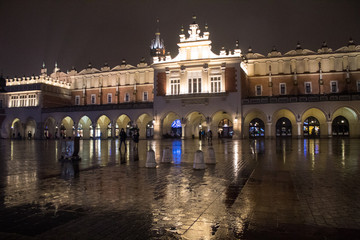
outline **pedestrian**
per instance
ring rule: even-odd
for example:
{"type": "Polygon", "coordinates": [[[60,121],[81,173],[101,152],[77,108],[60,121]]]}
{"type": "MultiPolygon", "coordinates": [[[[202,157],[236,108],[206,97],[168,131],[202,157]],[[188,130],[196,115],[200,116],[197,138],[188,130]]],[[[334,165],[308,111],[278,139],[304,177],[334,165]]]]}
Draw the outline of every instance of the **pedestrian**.
{"type": "Polygon", "coordinates": [[[139,136],[139,131],[136,129],[134,132],[133,136],[133,140],[135,144],[134,149],[137,149],[138,148],[139,136]]]}
{"type": "Polygon", "coordinates": [[[209,145],[210,144],[212,144],[212,133],[211,129],[209,129],[207,135],[209,145]]]}
{"type": "Polygon", "coordinates": [[[121,147],[123,142],[124,143],[125,149],[126,152],[126,138],[127,136],[125,130],[124,132],[124,128],[121,128],[120,135],[120,145],[119,149],[121,152],[121,147]]]}

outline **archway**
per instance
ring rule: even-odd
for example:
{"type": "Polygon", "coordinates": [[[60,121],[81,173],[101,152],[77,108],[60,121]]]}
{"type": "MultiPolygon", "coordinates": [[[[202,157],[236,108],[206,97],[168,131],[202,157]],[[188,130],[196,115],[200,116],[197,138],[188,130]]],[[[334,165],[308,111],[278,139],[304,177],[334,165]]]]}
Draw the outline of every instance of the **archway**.
{"type": "MultiPolygon", "coordinates": [[[[244,119],[243,126],[244,128],[242,132],[243,132],[244,137],[254,137],[249,134],[254,131],[254,129],[250,130],[251,125],[250,124],[254,119],[258,119],[262,121],[264,124],[267,119],[266,115],[261,111],[257,109],[252,109],[246,113],[244,119]]],[[[269,131],[271,131],[266,129],[266,125],[264,128],[263,126],[264,134],[265,136],[265,132],[269,131]]]]}
{"type": "Polygon", "coordinates": [[[187,115],[186,118],[186,128],[184,132],[186,137],[190,137],[190,136],[199,138],[200,139],[205,139],[205,136],[208,129],[208,125],[207,124],[205,115],[201,113],[196,111],[197,112],[192,112],[187,115]]]}
{"type": "Polygon", "coordinates": [[[74,121],[68,116],[61,121],[60,130],[60,137],[64,138],[67,137],[71,137],[75,135],[75,132],[74,121]]]}
{"type": "Polygon", "coordinates": [[[349,136],[349,122],[345,117],[340,115],[335,118],[332,123],[332,135],[335,136],[349,136]]]}
{"type": "Polygon", "coordinates": [[[260,119],[258,118],[254,118],[249,124],[249,136],[252,137],[264,137],[265,135],[265,126],[264,122],[260,119]]]}
{"type": "Polygon", "coordinates": [[[305,118],[304,124],[303,133],[305,137],[309,137],[313,138],[314,137],[319,137],[320,135],[320,123],[317,118],[311,116],[306,119],[305,118]]]}
{"type": "Polygon", "coordinates": [[[225,118],[221,120],[218,125],[218,133],[219,137],[224,138],[232,138],[233,134],[233,123],[227,118],[225,118]]]}
{"type": "MultiPolygon", "coordinates": [[[[334,124],[335,119],[340,116],[344,117],[348,122],[348,136],[355,137],[359,137],[360,135],[360,124],[358,124],[358,113],[350,107],[341,107],[334,112],[332,116],[334,124]]],[[[332,127],[334,128],[333,124],[332,127]]],[[[342,136],[347,136],[345,135],[344,135],[342,136]]],[[[345,119],[344,122],[345,124],[345,119]]]]}
{"type": "Polygon", "coordinates": [[[153,127],[152,118],[150,115],[143,113],[145,114],[140,115],[136,121],[136,126],[138,127],[140,138],[152,138],[153,134],[153,127]]]}
{"type": "Polygon", "coordinates": [[[210,127],[213,133],[213,136],[215,136],[219,138],[222,137],[232,137],[233,131],[233,129],[232,116],[228,113],[224,111],[219,111],[214,114],[213,114],[211,122],[211,127],[210,127]]]}
{"type": "Polygon", "coordinates": [[[95,133],[95,137],[103,139],[109,138],[112,136],[111,129],[111,120],[105,115],[103,115],[99,117],[97,121],[95,133]]]}
{"type": "Polygon", "coordinates": [[[291,122],[288,118],[284,117],[283,117],[279,119],[278,120],[276,123],[276,136],[279,137],[288,137],[292,136],[292,126],[291,122]]]}
{"type": "Polygon", "coordinates": [[[148,122],[146,126],[146,138],[149,139],[153,138],[154,134],[154,127],[153,120],[152,120],[148,122]]]}
{"type": "Polygon", "coordinates": [[[28,139],[34,139],[36,135],[35,136],[36,132],[36,123],[34,119],[28,119],[25,126],[25,132],[26,136],[24,136],[28,139]]]}
{"type": "Polygon", "coordinates": [[[128,123],[132,120],[127,116],[128,115],[123,114],[122,115],[118,117],[116,121],[115,132],[115,136],[118,137],[119,137],[120,130],[123,128],[125,131],[127,128],[128,123]]]}
{"type": "Polygon", "coordinates": [[[316,137],[327,136],[329,132],[325,129],[328,129],[328,126],[324,112],[318,108],[310,108],[302,115],[303,131],[303,136],[306,137],[316,137]]]}
{"type": "Polygon", "coordinates": [[[173,137],[180,137],[182,136],[182,132],[181,119],[179,115],[175,113],[171,112],[166,115],[162,122],[162,136],[166,138],[173,137]]]}
{"type": "Polygon", "coordinates": [[[78,129],[77,133],[79,137],[81,137],[85,139],[90,139],[88,138],[93,137],[92,124],[92,123],[91,119],[87,116],[85,114],[79,121],[78,125],[78,129]]]}
{"type": "Polygon", "coordinates": [[[57,128],[55,119],[52,117],[48,117],[45,122],[44,127],[44,135],[43,135],[45,139],[57,138],[57,128]]]}
{"type": "Polygon", "coordinates": [[[21,139],[26,136],[24,136],[24,130],[20,120],[21,119],[15,118],[11,124],[11,129],[10,133],[11,135],[10,137],[14,139],[21,139]]]}

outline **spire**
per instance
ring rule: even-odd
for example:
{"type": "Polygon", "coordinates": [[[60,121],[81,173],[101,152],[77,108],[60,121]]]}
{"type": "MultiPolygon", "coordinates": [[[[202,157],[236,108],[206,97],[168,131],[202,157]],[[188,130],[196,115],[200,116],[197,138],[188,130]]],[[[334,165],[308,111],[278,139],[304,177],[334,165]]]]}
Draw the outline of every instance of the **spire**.
{"type": "Polygon", "coordinates": [[[157,27],[155,35],[155,38],[152,40],[150,48],[150,55],[153,57],[161,57],[165,56],[165,48],[163,39],[160,38],[159,22],[159,18],[157,18],[156,23],[157,23],[157,27]]]}

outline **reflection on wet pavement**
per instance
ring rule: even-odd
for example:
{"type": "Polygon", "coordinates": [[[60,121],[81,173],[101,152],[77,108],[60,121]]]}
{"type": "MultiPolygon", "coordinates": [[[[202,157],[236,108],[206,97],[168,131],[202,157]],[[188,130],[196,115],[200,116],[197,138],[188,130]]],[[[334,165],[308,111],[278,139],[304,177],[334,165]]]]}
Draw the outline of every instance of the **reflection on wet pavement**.
{"type": "Polygon", "coordinates": [[[207,156],[209,145],[198,140],[162,140],[140,141],[137,150],[130,141],[125,151],[119,152],[119,140],[80,140],[80,162],[59,161],[59,141],[20,141],[0,140],[0,236],[16,239],[30,237],[49,239],[69,238],[90,239],[124,238],[133,239],[239,239],[251,239],[267,236],[275,236],[279,233],[308,237],[320,228],[323,236],[328,236],[325,228],[348,229],[356,231],[360,229],[359,178],[359,139],[287,139],[261,140],[225,140],[213,141],[217,165],[207,165],[205,170],[192,169],[195,151],[201,149],[207,156]],[[158,168],[151,169],[145,168],[146,152],[150,149],[154,149],[158,168]],[[159,164],[165,147],[171,148],[173,164],[159,164]],[[300,231],[305,226],[310,226],[310,230],[300,231]]]}

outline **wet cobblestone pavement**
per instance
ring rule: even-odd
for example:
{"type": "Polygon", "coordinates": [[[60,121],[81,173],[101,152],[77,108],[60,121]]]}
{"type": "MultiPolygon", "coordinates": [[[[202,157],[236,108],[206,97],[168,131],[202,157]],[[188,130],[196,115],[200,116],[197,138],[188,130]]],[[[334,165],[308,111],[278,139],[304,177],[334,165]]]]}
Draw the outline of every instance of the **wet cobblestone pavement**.
{"type": "Polygon", "coordinates": [[[207,165],[205,170],[193,170],[194,153],[200,149],[207,155],[209,144],[198,140],[164,140],[140,141],[138,151],[134,151],[132,145],[124,152],[120,153],[118,140],[80,140],[80,163],[59,162],[59,141],[22,141],[0,140],[0,239],[7,239],[281,239],[360,239],[360,176],[359,172],[360,150],[360,139],[330,139],[302,140],[288,139],[284,140],[222,140],[213,142],[217,165],[207,165]],[[145,168],[146,150],[154,149],[158,165],[156,169],[145,168]],[[171,148],[173,160],[171,164],[159,163],[165,147],[171,148]]]}

